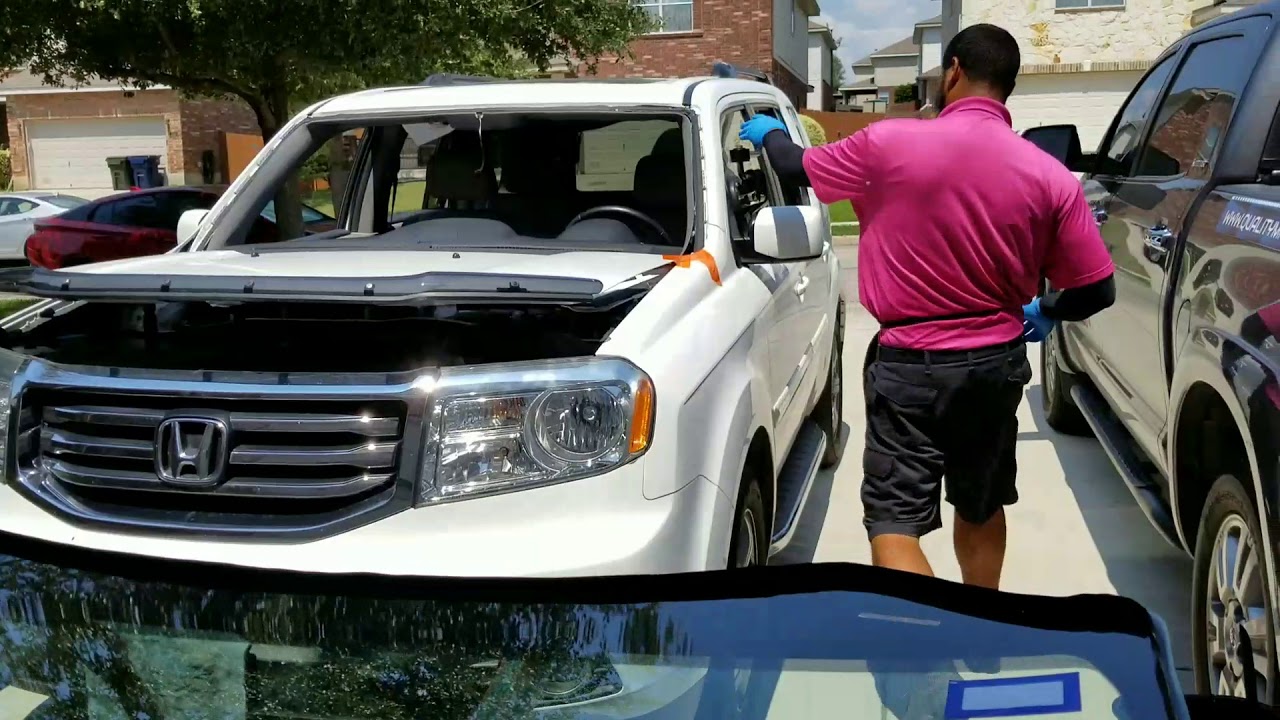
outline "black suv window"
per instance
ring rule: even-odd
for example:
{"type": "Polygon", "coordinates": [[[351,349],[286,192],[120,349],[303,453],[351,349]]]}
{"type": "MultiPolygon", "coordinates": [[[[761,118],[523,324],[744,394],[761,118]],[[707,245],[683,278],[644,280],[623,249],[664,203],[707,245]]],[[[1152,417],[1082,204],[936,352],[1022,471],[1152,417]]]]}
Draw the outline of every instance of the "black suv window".
{"type": "Polygon", "coordinates": [[[1148,143],[1142,153],[1136,175],[1165,177],[1191,173],[1200,174],[1208,168],[1219,140],[1248,78],[1248,72],[1241,69],[1252,67],[1255,59],[1253,44],[1244,36],[1231,36],[1208,41],[1192,48],[1174,79],[1156,117],[1148,143]]]}
{"type": "Polygon", "coordinates": [[[1158,101],[1160,92],[1173,69],[1174,55],[1163,61],[1146,76],[1126,105],[1107,144],[1107,148],[1099,160],[1099,174],[1119,176],[1128,175],[1133,166],[1144,131],[1158,101]]]}
{"type": "Polygon", "coordinates": [[[157,228],[169,230],[176,230],[180,218],[186,211],[201,209],[206,210],[211,209],[216,202],[217,198],[211,194],[199,193],[169,193],[158,197],[161,203],[155,218],[158,223],[157,228]]]}
{"type": "Polygon", "coordinates": [[[93,213],[91,218],[92,222],[115,226],[149,228],[158,227],[159,203],[154,195],[134,195],[101,204],[93,213]]]}

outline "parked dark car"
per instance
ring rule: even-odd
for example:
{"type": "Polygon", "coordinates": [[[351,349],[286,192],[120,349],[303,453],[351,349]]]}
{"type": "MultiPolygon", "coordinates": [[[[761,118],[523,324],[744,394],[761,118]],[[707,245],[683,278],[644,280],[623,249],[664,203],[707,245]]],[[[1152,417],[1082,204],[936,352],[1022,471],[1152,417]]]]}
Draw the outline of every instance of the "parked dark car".
{"type": "Polygon", "coordinates": [[[1049,336],[1042,355],[1043,409],[1050,427],[1065,433],[1097,436],[1149,519],[1168,541],[1194,556],[1192,635],[1197,691],[1256,697],[1280,705],[1276,632],[1280,610],[1276,569],[1280,535],[1280,204],[1280,36],[1280,3],[1269,1],[1196,28],[1160,55],[1121,109],[1095,155],[1083,154],[1074,126],[1035,127],[1024,135],[1084,176],[1085,191],[1116,267],[1117,302],[1112,308],[1084,322],[1065,324],[1049,336]]]}
{"type": "MultiPolygon", "coordinates": [[[[177,244],[176,230],[179,218],[187,210],[211,208],[221,193],[209,189],[188,187],[161,187],[113,195],[82,205],[57,216],[37,221],[24,249],[25,256],[33,266],[56,269],[82,264],[165,253],[177,244]]],[[[309,206],[303,205],[303,220],[308,233],[324,232],[336,227],[335,219],[309,206]]],[[[262,213],[262,222],[253,231],[260,236],[259,242],[278,240],[273,203],[269,203],[262,213]]]]}

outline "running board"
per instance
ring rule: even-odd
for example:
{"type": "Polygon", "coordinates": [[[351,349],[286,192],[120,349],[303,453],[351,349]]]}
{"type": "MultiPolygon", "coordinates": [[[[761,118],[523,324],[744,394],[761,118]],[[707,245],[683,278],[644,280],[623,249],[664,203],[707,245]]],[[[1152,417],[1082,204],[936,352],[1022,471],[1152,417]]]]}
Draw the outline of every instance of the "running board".
{"type": "Polygon", "coordinates": [[[802,425],[778,477],[774,527],[769,554],[773,556],[786,548],[792,540],[819,469],[827,444],[826,436],[813,420],[806,420],[802,425]]]}
{"type": "Polygon", "coordinates": [[[1168,506],[1158,485],[1151,480],[1138,454],[1130,444],[1128,433],[1119,420],[1114,417],[1108,404],[1097,391],[1083,383],[1078,383],[1072,387],[1070,394],[1144,514],[1167,543],[1180,550],[1185,550],[1178,538],[1176,527],[1168,506]]]}

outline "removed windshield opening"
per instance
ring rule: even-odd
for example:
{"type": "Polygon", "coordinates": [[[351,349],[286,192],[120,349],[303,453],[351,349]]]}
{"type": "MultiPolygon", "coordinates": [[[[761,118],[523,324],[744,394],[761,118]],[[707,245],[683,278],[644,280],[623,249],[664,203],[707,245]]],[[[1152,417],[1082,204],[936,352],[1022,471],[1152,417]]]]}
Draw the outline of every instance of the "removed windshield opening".
{"type": "MultiPolygon", "coordinates": [[[[690,156],[680,113],[590,113],[559,111],[510,113],[470,112],[354,127],[355,120],[341,125],[315,122],[295,130],[307,136],[307,143],[282,143],[279,152],[297,154],[292,177],[252,177],[242,197],[257,215],[281,194],[281,184],[297,183],[299,204],[343,220],[350,233],[345,244],[363,243],[368,247],[473,247],[527,249],[545,248],[670,253],[686,246],[691,226],[689,196],[690,156]]],[[[306,240],[283,232],[279,238],[263,238],[257,233],[231,232],[228,244],[308,246],[306,240]]]]}

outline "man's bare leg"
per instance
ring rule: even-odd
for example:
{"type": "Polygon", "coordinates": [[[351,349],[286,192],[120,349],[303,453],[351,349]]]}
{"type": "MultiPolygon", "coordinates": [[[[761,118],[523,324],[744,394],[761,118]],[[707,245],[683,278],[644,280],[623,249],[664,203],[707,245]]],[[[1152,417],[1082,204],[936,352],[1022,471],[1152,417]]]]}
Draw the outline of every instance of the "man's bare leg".
{"type": "Polygon", "coordinates": [[[999,587],[1006,547],[1006,522],[1004,509],[1000,509],[985,523],[978,525],[966,522],[957,515],[954,520],[955,524],[953,538],[956,555],[960,566],[964,583],[995,589],[999,587]]]}
{"type": "Polygon", "coordinates": [[[904,535],[882,534],[871,539],[872,562],[875,566],[904,571],[932,577],[933,572],[929,563],[923,552],[918,538],[904,535]]]}

